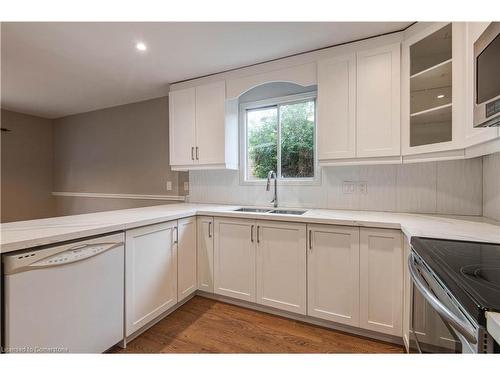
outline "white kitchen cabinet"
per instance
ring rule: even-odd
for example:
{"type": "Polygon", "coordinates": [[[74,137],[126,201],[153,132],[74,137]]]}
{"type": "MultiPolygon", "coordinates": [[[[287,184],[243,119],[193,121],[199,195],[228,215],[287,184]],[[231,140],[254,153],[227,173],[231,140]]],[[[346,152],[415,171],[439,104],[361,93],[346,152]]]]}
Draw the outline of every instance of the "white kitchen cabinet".
{"type": "Polygon", "coordinates": [[[399,230],[367,228],[360,228],[360,327],[367,329],[401,337],[402,333],[403,266],[403,256],[401,232],[399,230]]]}
{"type": "Polygon", "coordinates": [[[337,159],[354,158],[356,153],[356,56],[353,52],[352,54],[322,60],[318,61],[318,95],[317,106],[318,158],[319,162],[337,159]]]}
{"type": "Polygon", "coordinates": [[[256,302],[256,256],[255,221],[242,219],[216,218],[214,222],[214,293],[239,299],[252,302],[256,302]]]}
{"type": "Polygon", "coordinates": [[[184,89],[171,91],[169,95],[170,163],[173,170],[205,169],[238,169],[238,142],[237,101],[226,101],[226,85],[224,80],[216,82],[184,89]]]}
{"type": "Polygon", "coordinates": [[[169,93],[169,137],[170,165],[190,165],[195,163],[195,147],[196,143],[195,122],[195,87],[186,89],[175,91],[169,93]]]}
{"type": "Polygon", "coordinates": [[[177,288],[178,302],[180,302],[196,291],[197,287],[197,226],[196,217],[178,219],[178,233],[177,266],[177,271],[178,277],[177,288]]]}
{"type": "Polygon", "coordinates": [[[308,274],[308,308],[307,315],[353,326],[359,326],[359,244],[359,228],[355,227],[328,225],[308,225],[308,249],[307,254],[308,274]]]}
{"type": "Polygon", "coordinates": [[[403,283],[404,287],[403,294],[403,313],[402,326],[403,342],[408,352],[409,350],[410,329],[411,305],[411,281],[407,263],[410,254],[411,248],[408,238],[404,237],[403,260],[403,283]]]}
{"type": "Polygon", "coordinates": [[[400,155],[400,60],[401,48],[399,42],[385,46],[363,51],[357,52],[357,88],[356,92],[357,98],[357,104],[356,111],[357,115],[356,126],[357,148],[356,157],[383,157],[400,155]]]}
{"type": "Polygon", "coordinates": [[[300,314],[306,314],[306,224],[301,224],[270,221],[257,221],[256,233],[257,253],[256,282],[256,303],[300,314]]]}
{"type": "Polygon", "coordinates": [[[126,231],[126,244],[125,248],[126,258],[125,265],[126,321],[125,328],[127,337],[159,316],[177,303],[177,221],[163,223],[137,228],[126,231]]]}
{"type": "Polygon", "coordinates": [[[199,164],[214,164],[225,163],[225,82],[221,81],[214,83],[196,87],[196,159],[199,164]]]}
{"type": "Polygon", "coordinates": [[[203,216],[197,217],[197,269],[198,289],[205,292],[214,293],[214,221],[213,217],[203,216]]]}
{"type": "Polygon", "coordinates": [[[466,116],[466,80],[466,32],[465,23],[460,22],[452,23],[433,23],[427,26],[416,25],[405,32],[405,39],[402,46],[402,94],[401,98],[402,106],[402,147],[403,155],[414,155],[430,153],[434,153],[436,159],[443,158],[458,158],[461,154],[450,154],[450,151],[460,150],[463,158],[465,120],[466,116]]]}

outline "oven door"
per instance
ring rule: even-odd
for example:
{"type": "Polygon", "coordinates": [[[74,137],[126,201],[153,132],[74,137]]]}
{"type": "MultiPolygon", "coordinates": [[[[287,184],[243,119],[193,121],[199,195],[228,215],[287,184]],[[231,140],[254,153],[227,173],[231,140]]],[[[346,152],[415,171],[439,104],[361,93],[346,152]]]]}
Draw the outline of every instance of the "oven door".
{"type": "Polygon", "coordinates": [[[436,277],[432,273],[416,253],[412,251],[408,260],[408,265],[411,278],[411,307],[409,344],[410,352],[425,353],[452,353],[477,352],[478,329],[465,314],[450,294],[436,277]]]}

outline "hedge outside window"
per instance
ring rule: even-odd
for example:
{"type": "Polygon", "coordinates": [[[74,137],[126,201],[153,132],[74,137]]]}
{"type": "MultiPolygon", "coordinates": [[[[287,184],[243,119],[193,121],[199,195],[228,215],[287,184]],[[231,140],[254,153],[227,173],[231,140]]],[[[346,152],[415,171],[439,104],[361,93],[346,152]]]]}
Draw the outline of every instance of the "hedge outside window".
{"type": "Polygon", "coordinates": [[[249,106],[244,109],[245,113],[246,149],[245,155],[246,163],[245,180],[250,181],[265,179],[270,170],[277,172],[278,178],[285,180],[313,180],[315,175],[315,97],[310,97],[306,99],[285,101],[278,99],[276,104],[267,104],[263,106],[249,106]]]}

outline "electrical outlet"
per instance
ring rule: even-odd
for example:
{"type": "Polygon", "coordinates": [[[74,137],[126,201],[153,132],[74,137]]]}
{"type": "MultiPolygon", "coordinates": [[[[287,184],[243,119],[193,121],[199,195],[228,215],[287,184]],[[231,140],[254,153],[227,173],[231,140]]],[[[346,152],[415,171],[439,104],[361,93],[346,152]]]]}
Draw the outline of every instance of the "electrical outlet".
{"type": "Polygon", "coordinates": [[[184,182],[184,191],[187,191],[185,192],[189,191],[189,184],[188,182],[184,182]]]}
{"type": "Polygon", "coordinates": [[[368,193],[367,188],[367,182],[363,181],[359,182],[358,181],[357,187],[358,185],[358,192],[361,194],[366,194],[368,193]]]}
{"type": "Polygon", "coordinates": [[[344,194],[354,194],[355,192],[355,183],[351,181],[344,181],[342,185],[342,190],[344,194]]]}
{"type": "Polygon", "coordinates": [[[166,184],[166,189],[167,191],[171,191],[172,189],[172,183],[171,181],[167,181],[166,184]]]}

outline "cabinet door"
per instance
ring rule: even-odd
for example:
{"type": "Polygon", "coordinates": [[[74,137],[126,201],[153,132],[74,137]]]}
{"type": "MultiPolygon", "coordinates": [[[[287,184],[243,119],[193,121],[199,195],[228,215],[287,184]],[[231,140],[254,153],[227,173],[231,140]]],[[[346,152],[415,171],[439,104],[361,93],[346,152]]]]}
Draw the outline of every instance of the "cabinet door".
{"type": "Polygon", "coordinates": [[[195,88],[189,88],[187,89],[172,91],[169,94],[169,136],[170,158],[170,165],[189,165],[195,163],[195,148],[196,144],[195,125],[195,88]]]}
{"type": "Polygon", "coordinates": [[[308,225],[308,311],[307,315],[353,326],[359,326],[359,227],[324,225],[308,225]]]}
{"type": "Polygon", "coordinates": [[[255,302],[255,267],[256,261],[255,254],[256,250],[255,233],[255,221],[236,219],[215,218],[214,247],[214,293],[227,296],[247,301],[255,302]]]}
{"type": "Polygon", "coordinates": [[[400,155],[400,43],[395,44],[357,53],[357,128],[356,132],[357,140],[357,157],[379,157],[400,155]]]}
{"type": "Polygon", "coordinates": [[[409,241],[405,236],[404,239],[403,262],[403,282],[404,286],[403,299],[403,312],[402,325],[403,341],[406,348],[409,353],[409,342],[411,309],[411,281],[407,263],[410,253],[411,249],[409,241]]]}
{"type": "Polygon", "coordinates": [[[178,301],[181,301],[193,293],[197,288],[197,242],[196,217],[189,217],[191,218],[179,219],[178,224],[178,249],[177,253],[178,283],[178,301]]]}
{"type": "Polygon", "coordinates": [[[197,229],[198,233],[197,240],[197,261],[198,283],[198,289],[207,292],[214,293],[214,285],[213,281],[214,277],[214,238],[213,234],[214,228],[214,221],[213,217],[206,217],[202,216],[197,218],[197,229]]]}
{"type": "Polygon", "coordinates": [[[222,81],[196,87],[196,159],[199,164],[221,164],[225,163],[225,97],[225,81],[222,81]]]}
{"type": "Polygon", "coordinates": [[[306,314],[306,224],[258,221],[256,237],[257,245],[257,303],[296,313],[306,314]]]}
{"type": "Polygon", "coordinates": [[[356,58],[354,54],[318,61],[318,119],[317,123],[318,131],[318,160],[324,160],[342,158],[354,158],[356,150],[355,124],[356,92],[355,82],[356,70],[356,58]]]}
{"type": "Polygon", "coordinates": [[[403,270],[402,241],[400,230],[383,229],[361,228],[360,233],[360,327],[367,329],[402,337],[402,322],[403,270]]]}
{"type": "Polygon", "coordinates": [[[130,230],[126,232],[126,334],[127,337],[166,311],[177,303],[177,257],[176,230],[177,222],[173,221],[130,230]]]}

